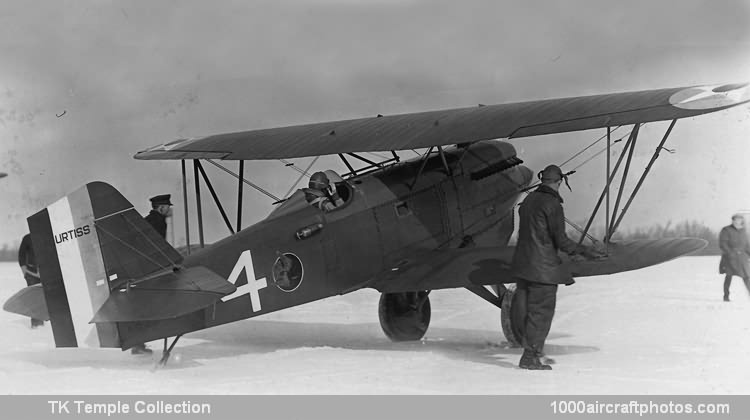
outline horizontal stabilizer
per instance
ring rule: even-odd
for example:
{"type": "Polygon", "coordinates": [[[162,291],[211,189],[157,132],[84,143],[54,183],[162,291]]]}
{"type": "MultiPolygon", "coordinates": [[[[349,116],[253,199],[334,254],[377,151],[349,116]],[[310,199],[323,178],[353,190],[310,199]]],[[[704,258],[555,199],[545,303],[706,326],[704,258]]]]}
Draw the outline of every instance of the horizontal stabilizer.
{"type": "Polygon", "coordinates": [[[121,289],[113,290],[107,300],[95,315],[91,322],[95,323],[141,321],[168,319],[178,317],[208,307],[236,290],[235,286],[207,268],[201,266],[182,269],[176,272],[167,272],[161,275],[145,280],[134,282],[129,286],[124,284],[121,289]]]}
{"type": "Polygon", "coordinates": [[[3,310],[37,319],[46,321],[50,319],[43,291],[41,284],[36,284],[22,289],[7,300],[3,306],[3,310]]]}

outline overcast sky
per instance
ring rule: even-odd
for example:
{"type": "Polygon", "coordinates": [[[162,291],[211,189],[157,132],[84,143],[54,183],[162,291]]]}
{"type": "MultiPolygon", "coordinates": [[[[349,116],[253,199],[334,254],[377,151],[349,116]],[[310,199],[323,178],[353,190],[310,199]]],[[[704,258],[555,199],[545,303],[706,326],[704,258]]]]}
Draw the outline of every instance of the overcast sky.
{"type": "MultiPolygon", "coordinates": [[[[0,181],[0,244],[18,242],[27,229],[24,218],[87,182],[99,179],[113,184],[145,214],[149,196],[172,192],[174,202],[181,202],[179,162],[136,161],[131,157],[139,150],[181,137],[347,118],[567,96],[750,80],[750,2],[746,1],[450,1],[357,1],[331,0],[263,1],[58,1],[0,2],[0,171],[10,174],[0,181]]],[[[750,145],[750,107],[746,106],[678,122],[667,146],[677,151],[661,157],[623,225],[624,229],[681,220],[699,220],[716,229],[728,223],[731,212],[750,208],[750,145]]],[[[513,140],[522,158],[535,171],[549,163],[559,163],[604,133],[596,131],[513,140]]],[[[573,192],[563,191],[569,218],[585,220],[603,184],[603,159],[584,166],[572,180],[573,192]]],[[[248,164],[247,177],[278,195],[286,193],[298,174],[274,161],[248,164]]],[[[634,170],[642,169],[667,125],[656,123],[643,129],[634,170]]],[[[259,221],[272,207],[270,200],[253,191],[246,191],[245,222],[259,221]]],[[[232,204],[237,183],[208,167],[208,171],[224,198],[232,204]]],[[[208,201],[209,241],[227,234],[208,201]]],[[[175,223],[183,227],[178,205],[175,223]]],[[[185,235],[177,229],[178,242],[185,235]]]]}

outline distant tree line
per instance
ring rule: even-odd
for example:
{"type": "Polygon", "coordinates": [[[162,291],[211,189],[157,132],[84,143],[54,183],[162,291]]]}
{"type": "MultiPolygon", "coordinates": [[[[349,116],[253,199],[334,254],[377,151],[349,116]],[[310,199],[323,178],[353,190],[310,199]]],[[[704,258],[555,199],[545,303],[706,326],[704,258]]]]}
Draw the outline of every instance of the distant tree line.
{"type": "Polygon", "coordinates": [[[9,244],[4,244],[0,250],[0,261],[18,261],[18,246],[21,244],[16,244],[12,246],[7,245],[9,244]]]}

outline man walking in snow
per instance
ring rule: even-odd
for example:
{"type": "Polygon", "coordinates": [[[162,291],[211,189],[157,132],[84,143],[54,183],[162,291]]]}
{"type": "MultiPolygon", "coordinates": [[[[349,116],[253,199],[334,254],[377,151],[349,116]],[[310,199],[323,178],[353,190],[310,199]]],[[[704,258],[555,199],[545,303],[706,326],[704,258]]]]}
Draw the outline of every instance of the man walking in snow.
{"type": "Polygon", "coordinates": [[[741,277],[750,294],[750,264],[747,257],[750,256],[750,244],[744,227],[745,223],[744,217],[740,214],[736,214],[732,216],[732,224],[724,227],[721,231],[719,237],[719,245],[722,252],[719,269],[719,274],[725,274],[724,287],[724,295],[723,300],[729,302],[729,289],[733,275],[741,277]]]}

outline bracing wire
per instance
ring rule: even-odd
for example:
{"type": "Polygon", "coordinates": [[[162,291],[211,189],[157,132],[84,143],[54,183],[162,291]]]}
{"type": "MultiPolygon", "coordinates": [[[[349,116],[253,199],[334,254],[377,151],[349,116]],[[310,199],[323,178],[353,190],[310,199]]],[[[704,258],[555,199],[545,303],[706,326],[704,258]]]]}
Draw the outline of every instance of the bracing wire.
{"type": "Polygon", "coordinates": [[[150,239],[146,233],[142,231],[134,224],[130,221],[123,215],[121,215],[123,219],[127,223],[147,240],[149,244],[165,257],[172,265],[176,265],[176,261],[172,261],[172,259],[158,246],[150,239]]]}
{"type": "MultiPolygon", "coordinates": [[[[589,162],[603,153],[608,149],[604,148],[593,155],[574,168],[573,171],[577,170],[578,169],[589,162]]],[[[613,141],[613,143],[619,142],[625,138],[625,137],[629,136],[632,131],[632,130],[630,131],[619,138],[613,141]]]]}
{"type": "MultiPolygon", "coordinates": [[[[600,137],[592,143],[586,147],[575,154],[564,162],[558,165],[559,166],[561,167],[565,165],[574,159],[582,154],[587,150],[595,145],[608,136],[605,134],[600,137]]],[[[622,127],[623,126],[617,126],[617,127],[610,131],[610,134],[622,127]]]]}
{"type": "Polygon", "coordinates": [[[169,267],[163,265],[152,258],[149,255],[145,254],[136,248],[132,246],[126,242],[102,227],[101,225],[95,223],[95,227],[122,244],[128,248],[151,262],[161,269],[169,269],[169,267]]]}
{"type": "Polygon", "coordinates": [[[299,183],[304,177],[306,175],[307,175],[312,167],[316,162],[319,158],[321,156],[316,156],[298,178],[296,181],[287,192],[283,197],[284,200],[288,198],[290,194],[294,191],[299,183]]]}
{"type": "Polygon", "coordinates": [[[303,175],[310,176],[310,174],[306,171],[299,168],[292,162],[288,160],[284,159],[279,159],[279,161],[285,164],[285,166],[289,167],[294,170],[303,175]]]}

